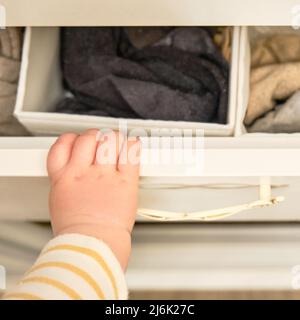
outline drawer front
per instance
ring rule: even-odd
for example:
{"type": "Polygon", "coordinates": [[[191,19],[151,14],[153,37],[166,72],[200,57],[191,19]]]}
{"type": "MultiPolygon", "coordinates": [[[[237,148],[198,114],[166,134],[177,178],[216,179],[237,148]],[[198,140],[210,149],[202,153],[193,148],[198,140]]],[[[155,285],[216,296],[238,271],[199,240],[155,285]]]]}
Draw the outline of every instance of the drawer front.
{"type": "Polygon", "coordinates": [[[89,0],[87,3],[80,0],[64,0],[63,5],[60,0],[46,0],[42,1],[36,0],[18,1],[20,0],[2,0],[1,3],[6,9],[7,13],[7,26],[56,26],[60,25],[69,26],[82,26],[99,25],[97,26],[126,25],[202,25],[290,25],[297,17],[297,10],[298,0],[253,0],[249,1],[231,0],[187,0],[183,1],[163,0],[142,1],[138,0],[89,0]]]}
{"type": "MultiPolygon", "coordinates": [[[[254,177],[247,178],[203,178],[191,179],[187,185],[187,180],[183,181],[179,179],[175,179],[171,188],[160,180],[152,179],[145,182],[142,180],[139,195],[139,207],[141,208],[170,211],[175,213],[182,212],[194,212],[234,206],[258,200],[259,196],[259,179],[254,177]],[[190,185],[196,185],[192,188],[190,185]]],[[[0,180],[0,219],[17,220],[49,221],[48,205],[49,183],[47,178],[31,177],[25,178],[16,177],[8,178],[3,176],[0,180]]],[[[300,221],[299,207],[300,183],[300,178],[295,177],[279,178],[278,177],[271,180],[273,187],[272,192],[274,196],[285,196],[285,201],[275,206],[265,208],[251,209],[238,214],[221,221],[236,221],[240,222],[251,221],[300,221]]],[[[138,221],[152,221],[147,219],[138,218],[138,221]]]]}
{"type": "MultiPolygon", "coordinates": [[[[225,138],[205,138],[204,145],[203,170],[194,172],[188,167],[179,172],[176,166],[168,172],[168,176],[164,177],[164,171],[160,166],[142,165],[142,175],[139,199],[139,208],[188,213],[234,206],[250,203],[259,199],[259,191],[260,177],[271,177],[272,190],[273,196],[285,196],[284,202],[272,207],[247,210],[242,213],[231,217],[228,221],[299,221],[298,207],[300,172],[300,143],[299,139],[287,139],[283,137],[275,139],[259,137],[259,139],[225,138]],[[185,176],[188,170],[191,176],[185,176]]],[[[4,138],[0,139],[0,219],[12,219],[49,220],[48,211],[48,201],[49,185],[46,169],[46,158],[48,150],[55,138],[4,138]]]]}
{"type": "MultiPolygon", "coordinates": [[[[287,137],[284,135],[277,136],[272,134],[272,137],[237,138],[204,138],[203,142],[200,147],[200,150],[203,146],[203,153],[197,153],[198,157],[192,158],[192,163],[189,163],[184,167],[176,165],[176,161],[173,158],[168,164],[167,176],[172,177],[198,176],[205,177],[231,177],[264,176],[300,176],[300,138],[296,136],[287,137]],[[202,162],[199,167],[198,160],[202,162]]],[[[0,177],[47,177],[46,162],[47,154],[50,147],[54,142],[56,138],[42,137],[26,138],[0,138],[0,177]]],[[[154,166],[149,155],[150,160],[141,165],[141,177],[157,177],[166,176],[166,168],[159,164],[154,166]]],[[[156,153],[158,149],[152,149],[150,147],[145,150],[156,153]]],[[[184,148],[178,152],[186,152],[184,148]]]]}

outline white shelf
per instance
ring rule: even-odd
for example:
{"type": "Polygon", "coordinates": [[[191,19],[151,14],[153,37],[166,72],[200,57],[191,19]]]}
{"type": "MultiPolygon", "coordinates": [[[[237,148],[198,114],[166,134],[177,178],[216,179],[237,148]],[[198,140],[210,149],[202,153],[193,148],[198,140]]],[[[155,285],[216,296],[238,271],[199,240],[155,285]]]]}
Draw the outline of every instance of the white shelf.
{"type": "MultiPolygon", "coordinates": [[[[188,175],[206,177],[225,177],[282,176],[300,176],[300,168],[299,164],[300,154],[300,138],[265,138],[259,137],[254,139],[246,138],[206,138],[204,143],[205,145],[203,152],[203,165],[200,169],[192,167],[188,175]]],[[[49,148],[57,138],[40,137],[30,138],[0,138],[0,177],[47,177],[46,164],[46,160],[49,148]]],[[[165,166],[146,164],[141,166],[141,176],[186,176],[185,172],[190,168],[180,168],[176,166],[168,168],[167,175],[165,166]]]]}
{"type": "Polygon", "coordinates": [[[146,0],[90,0],[86,1],[78,0],[29,0],[25,1],[15,0],[2,0],[1,3],[7,10],[7,26],[84,26],[99,25],[107,26],[114,25],[118,26],[125,25],[291,25],[293,17],[292,9],[295,5],[299,5],[299,0],[184,0],[177,1],[171,0],[154,0],[150,1],[146,0]]]}

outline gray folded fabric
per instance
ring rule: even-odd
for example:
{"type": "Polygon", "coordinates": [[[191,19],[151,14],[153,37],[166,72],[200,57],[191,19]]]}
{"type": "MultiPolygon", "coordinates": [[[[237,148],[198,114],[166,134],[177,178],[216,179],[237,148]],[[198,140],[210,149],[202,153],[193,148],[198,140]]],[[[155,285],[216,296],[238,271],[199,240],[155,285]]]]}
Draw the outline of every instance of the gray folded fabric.
{"type": "Polygon", "coordinates": [[[0,80],[5,81],[12,83],[18,82],[17,81],[19,76],[20,66],[20,62],[18,61],[16,61],[10,58],[2,57],[0,55],[0,67],[1,65],[0,72],[0,80]]]}
{"type": "Polygon", "coordinates": [[[62,67],[66,86],[73,94],[75,98],[67,98],[59,103],[56,112],[96,115],[126,118],[135,118],[165,120],[226,123],[228,102],[228,85],[229,71],[228,64],[214,42],[211,34],[204,28],[197,27],[161,28],[151,28],[151,30],[141,30],[146,28],[93,28],[86,27],[82,28],[63,28],[61,36],[62,56],[62,67]]]}
{"type": "Polygon", "coordinates": [[[11,95],[4,97],[0,97],[0,118],[1,120],[0,124],[7,121],[10,119],[13,113],[15,102],[16,100],[15,95],[11,95]]]}
{"type": "Polygon", "coordinates": [[[300,91],[297,91],[286,103],[277,105],[273,110],[267,113],[262,117],[256,120],[253,125],[252,125],[247,128],[248,132],[279,133],[289,133],[300,132],[300,91]]]}
{"type": "Polygon", "coordinates": [[[153,45],[158,41],[167,35],[173,28],[171,27],[126,27],[125,30],[129,39],[129,40],[134,47],[140,49],[153,45]]]}
{"type": "Polygon", "coordinates": [[[0,97],[11,95],[15,95],[16,91],[17,91],[17,84],[15,83],[11,83],[7,81],[0,80],[0,97]]]}
{"type": "Polygon", "coordinates": [[[0,135],[13,136],[18,136],[29,135],[26,129],[14,118],[13,114],[16,98],[18,81],[20,69],[21,46],[22,40],[22,32],[20,28],[7,28],[0,31],[0,135]]]}
{"type": "Polygon", "coordinates": [[[15,117],[11,116],[7,121],[0,124],[0,136],[26,136],[30,135],[30,134],[25,128],[15,117]]]}
{"type": "Polygon", "coordinates": [[[5,57],[7,57],[14,60],[20,60],[21,56],[22,36],[22,32],[21,28],[18,28],[10,27],[0,31],[0,47],[1,55],[5,57]]]}
{"type": "MultiPolygon", "coordinates": [[[[16,97],[17,89],[17,85],[16,83],[12,83],[5,81],[0,80],[0,124],[7,121],[10,119],[14,109],[16,97]]],[[[1,62],[0,65],[1,67],[1,62]]]]}

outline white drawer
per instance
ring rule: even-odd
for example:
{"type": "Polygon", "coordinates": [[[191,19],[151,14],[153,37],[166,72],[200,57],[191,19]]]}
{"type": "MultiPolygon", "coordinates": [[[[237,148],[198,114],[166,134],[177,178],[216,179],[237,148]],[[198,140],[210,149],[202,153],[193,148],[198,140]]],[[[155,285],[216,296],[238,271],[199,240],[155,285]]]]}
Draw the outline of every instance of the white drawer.
{"type": "MultiPolygon", "coordinates": [[[[300,261],[299,250],[299,226],[290,224],[276,225],[184,225],[158,225],[154,228],[150,225],[139,225],[134,228],[132,254],[126,276],[130,291],[135,290],[231,290],[292,290],[292,286],[299,283],[299,265],[300,261]]],[[[0,263],[6,267],[7,275],[7,286],[10,287],[19,280],[24,272],[29,269],[43,246],[51,237],[50,227],[25,223],[0,223],[0,263]]]]}
{"type": "MultiPolygon", "coordinates": [[[[238,205],[255,201],[259,198],[258,191],[260,177],[270,177],[274,188],[273,195],[285,196],[285,202],[275,207],[251,210],[230,218],[229,221],[298,221],[300,214],[297,213],[300,175],[300,135],[242,135],[241,130],[236,130],[236,135],[242,136],[223,138],[205,138],[204,142],[203,163],[203,171],[193,177],[184,177],[185,172],[194,173],[189,167],[179,169],[175,167],[168,168],[169,177],[159,178],[166,175],[165,167],[142,166],[141,170],[142,178],[141,183],[148,188],[141,187],[138,207],[142,208],[177,212],[195,212],[238,205]],[[171,188],[155,188],[156,184],[171,185],[171,188]]],[[[26,138],[0,138],[0,198],[2,205],[0,209],[0,218],[13,219],[48,220],[47,197],[49,189],[46,170],[46,158],[48,150],[55,138],[39,137],[26,138]]],[[[244,109],[247,104],[248,89],[249,85],[247,62],[244,68],[240,68],[237,102],[238,108],[237,118],[240,123],[244,109]]],[[[248,62],[250,53],[247,44],[247,29],[242,27],[241,38],[241,46],[238,60],[248,62]]],[[[37,119],[36,125],[40,125],[37,119]]]]}
{"type": "MultiPolygon", "coordinates": [[[[250,138],[237,137],[227,138],[204,138],[203,147],[203,168],[201,176],[208,177],[222,177],[273,176],[300,176],[300,168],[299,164],[300,156],[300,139],[299,135],[271,135],[267,136],[258,136],[250,138]]],[[[56,138],[52,137],[20,137],[16,138],[0,138],[0,176],[33,177],[43,177],[47,176],[46,165],[46,159],[48,151],[50,147],[56,138]]],[[[164,176],[164,172],[159,166],[155,167],[153,172],[151,166],[146,165],[141,168],[142,176],[164,176]]]]}
{"type": "MultiPolygon", "coordinates": [[[[300,193],[300,139],[291,137],[265,138],[260,137],[251,139],[235,138],[206,138],[205,142],[203,175],[196,177],[169,177],[159,178],[163,174],[157,166],[156,177],[142,177],[139,201],[139,207],[145,208],[178,212],[192,212],[227,207],[257,200],[259,196],[259,185],[261,176],[271,177],[271,182],[274,187],[272,194],[285,197],[285,201],[273,207],[250,210],[232,217],[227,221],[298,221],[300,217],[298,209],[298,200],[300,193]],[[170,187],[161,189],[162,184],[170,187]]],[[[47,151],[54,138],[37,138],[0,138],[0,219],[12,219],[49,220],[47,204],[47,199],[49,188],[45,165],[47,151]]],[[[141,171],[147,174],[147,168],[141,171]]]]}
{"type": "MultiPolygon", "coordinates": [[[[158,189],[141,189],[139,195],[139,206],[144,208],[177,212],[195,212],[220,208],[251,202],[257,200],[259,194],[258,190],[259,178],[203,178],[192,181],[201,185],[194,188],[157,190],[158,189]]],[[[11,220],[49,221],[48,206],[48,202],[49,184],[47,178],[20,178],[22,177],[6,178],[2,177],[0,180],[0,219],[11,220]]],[[[272,181],[274,188],[273,194],[279,196],[285,196],[285,201],[273,207],[254,209],[246,211],[221,221],[223,222],[231,222],[235,221],[244,222],[254,221],[265,222],[300,221],[299,207],[300,183],[300,178],[292,177],[287,178],[273,178],[272,181]]],[[[150,221],[138,217],[138,221],[150,221]]]]}
{"type": "Polygon", "coordinates": [[[7,24],[10,26],[55,26],[62,25],[66,26],[73,25],[84,25],[88,26],[93,25],[103,26],[120,25],[129,25],[133,26],[140,25],[257,25],[290,25],[293,21],[295,14],[291,9],[300,4],[298,0],[253,0],[249,1],[231,0],[187,0],[183,1],[165,0],[154,0],[150,1],[132,0],[90,0],[86,2],[79,0],[56,0],[29,0],[25,1],[13,0],[2,0],[1,3],[7,9],[7,24]]]}

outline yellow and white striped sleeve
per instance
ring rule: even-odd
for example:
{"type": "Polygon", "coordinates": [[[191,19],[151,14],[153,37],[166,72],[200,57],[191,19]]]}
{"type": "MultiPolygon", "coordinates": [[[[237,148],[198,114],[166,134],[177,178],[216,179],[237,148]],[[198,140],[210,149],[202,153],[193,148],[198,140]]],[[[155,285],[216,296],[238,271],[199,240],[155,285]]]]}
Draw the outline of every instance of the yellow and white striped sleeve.
{"type": "Polygon", "coordinates": [[[32,300],[39,299],[53,300],[68,299],[75,299],[79,300],[84,299],[94,300],[111,299],[111,300],[118,299],[122,300],[127,299],[128,295],[127,287],[123,271],[118,261],[108,246],[104,243],[95,238],[83,235],[75,234],[65,234],[57,237],[53,239],[45,246],[37,260],[30,270],[26,273],[15,289],[4,296],[4,299],[28,299],[32,300]]]}

